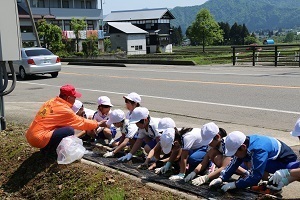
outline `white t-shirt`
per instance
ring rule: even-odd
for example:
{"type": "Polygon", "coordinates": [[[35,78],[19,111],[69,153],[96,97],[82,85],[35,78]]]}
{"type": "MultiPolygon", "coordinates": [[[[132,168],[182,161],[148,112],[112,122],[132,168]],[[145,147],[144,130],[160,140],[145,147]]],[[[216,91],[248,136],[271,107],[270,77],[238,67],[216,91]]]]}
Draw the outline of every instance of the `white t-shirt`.
{"type": "Polygon", "coordinates": [[[181,137],[183,137],[182,142],[183,142],[182,147],[183,150],[192,150],[197,149],[203,146],[201,143],[202,139],[201,134],[201,128],[193,128],[192,131],[186,133],[181,137]]]}
{"type": "Polygon", "coordinates": [[[98,122],[105,120],[108,120],[109,119],[109,115],[111,111],[106,115],[104,115],[98,110],[94,113],[93,118],[93,119],[97,121],[98,122]]]}
{"type": "Polygon", "coordinates": [[[137,138],[140,138],[141,139],[145,137],[146,136],[150,137],[150,138],[154,139],[161,136],[161,135],[158,130],[158,124],[160,120],[160,118],[158,118],[150,117],[150,121],[148,127],[148,131],[145,130],[147,129],[138,129],[138,133],[137,138]]]}
{"type": "Polygon", "coordinates": [[[87,118],[88,119],[94,118],[93,117],[93,116],[95,112],[95,110],[92,110],[84,107],[85,114],[87,118]]]}
{"type": "Polygon", "coordinates": [[[120,132],[125,135],[125,137],[130,139],[135,138],[133,137],[137,134],[138,130],[138,127],[134,124],[129,124],[129,120],[127,119],[125,119],[125,120],[122,127],[120,127],[120,132]]]}

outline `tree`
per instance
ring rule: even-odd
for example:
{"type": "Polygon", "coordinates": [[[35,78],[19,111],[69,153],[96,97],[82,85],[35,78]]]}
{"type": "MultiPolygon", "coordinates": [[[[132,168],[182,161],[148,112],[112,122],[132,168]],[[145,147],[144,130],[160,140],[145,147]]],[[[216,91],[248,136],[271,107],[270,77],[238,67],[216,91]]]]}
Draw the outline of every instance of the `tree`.
{"type": "Polygon", "coordinates": [[[78,53],[79,49],[79,31],[84,30],[85,30],[87,25],[85,19],[86,18],[80,19],[78,19],[72,18],[71,23],[71,28],[74,32],[76,39],[76,48],[78,53]]]}
{"type": "Polygon", "coordinates": [[[254,36],[255,37],[251,36],[247,36],[244,40],[244,44],[248,45],[256,43],[258,43],[258,41],[256,37],[254,36]]]}
{"type": "Polygon", "coordinates": [[[205,51],[205,45],[209,45],[214,43],[215,42],[220,42],[223,40],[222,31],[219,26],[217,22],[215,21],[213,17],[207,9],[201,9],[198,13],[194,22],[192,23],[191,28],[189,27],[187,31],[188,31],[188,35],[190,40],[196,42],[200,44],[201,43],[203,47],[203,54],[205,51]]]}
{"type": "Polygon", "coordinates": [[[245,44],[245,38],[249,36],[250,36],[249,32],[245,24],[243,24],[241,34],[242,40],[242,44],[245,44]]]}
{"type": "Polygon", "coordinates": [[[107,38],[105,38],[104,41],[104,51],[107,52],[111,47],[111,40],[107,38]]]}
{"type": "Polygon", "coordinates": [[[173,31],[171,35],[171,39],[172,43],[174,43],[176,45],[181,45],[183,37],[182,32],[181,26],[177,27],[173,27],[175,26],[172,27],[173,31]]]}
{"type": "Polygon", "coordinates": [[[64,48],[64,44],[62,42],[62,31],[60,27],[59,26],[48,23],[47,23],[45,19],[41,19],[43,20],[39,20],[37,26],[37,30],[40,38],[43,42],[44,45],[43,46],[48,49],[55,53],[59,51],[64,48]]]}
{"type": "Polygon", "coordinates": [[[219,25],[220,27],[223,31],[223,44],[228,45],[230,42],[230,26],[228,22],[224,23],[225,22],[220,22],[219,25]]]}
{"type": "Polygon", "coordinates": [[[288,32],[284,40],[285,43],[290,43],[294,41],[294,33],[293,32],[289,32],[289,34],[288,32]]]}

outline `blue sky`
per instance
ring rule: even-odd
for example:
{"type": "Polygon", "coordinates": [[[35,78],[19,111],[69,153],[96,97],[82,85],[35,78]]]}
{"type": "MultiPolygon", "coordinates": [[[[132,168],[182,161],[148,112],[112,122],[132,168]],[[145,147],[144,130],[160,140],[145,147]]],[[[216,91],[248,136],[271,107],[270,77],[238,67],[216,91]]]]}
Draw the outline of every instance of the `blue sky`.
{"type": "MultiPolygon", "coordinates": [[[[111,11],[126,10],[131,10],[147,8],[173,8],[177,6],[183,7],[185,6],[189,6],[200,5],[206,2],[208,0],[102,0],[103,4],[103,11],[104,15],[108,15],[111,11]]],[[[100,2],[99,5],[100,7],[100,2]]]]}

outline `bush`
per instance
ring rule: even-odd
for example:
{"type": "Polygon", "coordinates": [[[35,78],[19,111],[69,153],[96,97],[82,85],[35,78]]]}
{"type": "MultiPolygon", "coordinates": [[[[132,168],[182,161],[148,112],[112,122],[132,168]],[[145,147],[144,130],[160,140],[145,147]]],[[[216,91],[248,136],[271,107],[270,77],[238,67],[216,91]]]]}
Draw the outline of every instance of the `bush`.
{"type": "Polygon", "coordinates": [[[85,56],[84,52],[75,52],[74,55],[78,57],[84,57],[85,56]]]}
{"type": "Polygon", "coordinates": [[[65,58],[70,56],[70,54],[68,52],[64,51],[60,51],[56,52],[56,54],[57,55],[62,58],[65,58]]]}

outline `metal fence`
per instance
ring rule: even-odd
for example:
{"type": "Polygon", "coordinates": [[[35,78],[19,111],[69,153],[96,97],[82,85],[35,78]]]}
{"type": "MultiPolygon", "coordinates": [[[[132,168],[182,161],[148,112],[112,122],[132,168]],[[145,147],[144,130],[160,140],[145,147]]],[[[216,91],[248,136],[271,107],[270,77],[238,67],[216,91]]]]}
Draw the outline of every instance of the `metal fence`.
{"type": "Polygon", "coordinates": [[[252,67],[259,63],[264,63],[267,65],[273,65],[276,67],[279,65],[291,65],[300,66],[299,51],[300,53],[300,44],[286,45],[253,45],[239,45],[231,46],[232,50],[232,61],[234,66],[238,63],[252,63],[252,67]]]}

